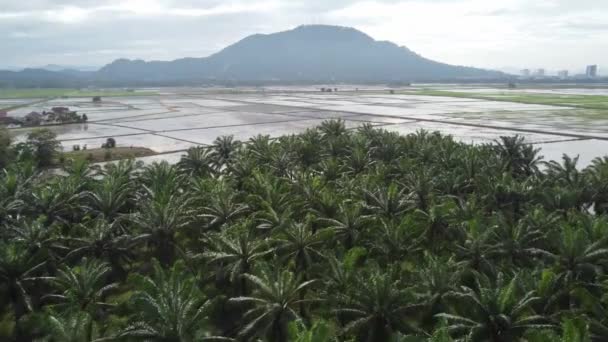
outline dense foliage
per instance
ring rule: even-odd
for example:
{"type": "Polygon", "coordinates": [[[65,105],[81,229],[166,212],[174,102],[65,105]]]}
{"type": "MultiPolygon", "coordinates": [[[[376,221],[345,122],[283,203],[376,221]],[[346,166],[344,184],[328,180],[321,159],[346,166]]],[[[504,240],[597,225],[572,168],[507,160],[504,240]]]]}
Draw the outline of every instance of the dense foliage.
{"type": "Polygon", "coordinates": [[[585,170],[576,169],[577,159],[565,157],[562,162],[541,163],[536,150],[518,137],[504,137],[492,145],[469,145],[455,142],[453,138],[424,132],[403,136],[367,126],[348,131],[342,121],[327,121],[317,128],[275,140],[260,135],[243,144],[229,137],[219,137],[210,148],[192,148],[176,166],[159,162],[145,167],[128,160],[99,168],[77,159],[60,172],[45,172],[36,154],[3,153],[14,156],[0,176],[0,339],[54,341],[199,341],[203,340],[274,341],[605,341],[608,335],[608,277],[608,159],[597,159],[585,170]]]}

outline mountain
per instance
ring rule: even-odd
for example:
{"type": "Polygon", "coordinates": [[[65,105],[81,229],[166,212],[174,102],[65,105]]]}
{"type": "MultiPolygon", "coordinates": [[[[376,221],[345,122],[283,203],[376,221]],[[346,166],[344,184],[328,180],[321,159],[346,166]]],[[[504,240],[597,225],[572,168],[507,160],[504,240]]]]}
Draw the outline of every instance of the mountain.
{"type": "Polygon", "coordinates": [[[270,34],[254,34],[208,57],[202,58],[185,58],[172,61],[151,61],[119,59],[103,67],[97,72],[70,71],[62,70],[51,76],[44,70],[37,70],[45,80],[56,78],[62,81],[106,86],[113,85],[178,85],[212,83],[257,83],[372,82],[376,83],[426,81],[452,81],[501,79],[507,76],[500,72],[445,64],[427,59],[404,47],[385,41],[377,41],[364,33],[352,28],[321,25],[309,25],[287,31],[270,34]]]}
{"type": "Polygon", "coordinates": [[[167,62],[145,62],[141,60],[118,60],[102,68],[99,73],[103,78],[129,80],[167,81],[203,79],[246,81],[265,81],[306,82],[323,81],[368,82],[408,81],[475,78],[479,79],[502,77],[500,72],[444,64],[424,58],[404,47],[400,47],[390,42],[378,41],[363,33],[352,28],[320,25],[301,26],[293,30],[266,35],[258,34],[250,36],[206,58],[188,58],[167,62]]]}
{"type": "Polygon", "coordinates": [[[57,72],[40,69],[24,69],[20,71],[8,71],[0,70],[0,87],[33,87],[81,87],[90,84],[92,77],[92,73],[83,72],[72,70],[65,70],[61,72],[57,72]]]}
{"type": "Polygon", "coordinates": [[[78,71],[89,72],[96,71],[100,69],[100,67],[91,66],[77,65],[65,65],[50,64],[37,68],[39,69],[43,69],[43,70],[59,72],[66,71],[78,71]]]}

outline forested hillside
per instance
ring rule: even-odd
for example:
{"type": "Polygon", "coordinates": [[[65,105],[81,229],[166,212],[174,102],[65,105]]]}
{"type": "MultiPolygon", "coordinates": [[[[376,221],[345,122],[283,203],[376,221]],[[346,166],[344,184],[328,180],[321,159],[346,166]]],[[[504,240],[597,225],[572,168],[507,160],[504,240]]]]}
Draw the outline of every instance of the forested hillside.
{"type": "Polygon", "coordinates": [[[608,260],[608,158],[597,160],[585,170],[577,170],[575,157],[545,164],[538,157],[538,151],[518,137],[504,137],[492,145],[466,145],[437,133],[419,132],[405,137],[369,126],[347,131],[341,121],[327,121],[317,128],[274,140],[262,135],[243,143],[220,136],[210,148],[192,148],[177,165],[158,163],[145,166],[127,160],[100,167],[76,159],[58,173],[44,169],[58,145],[51,138],[10,145],[8,139],[0,139],[0,227],[0,341],[303,341],[533,341],[605,341],[608,335],[608,299],[606,295],[608,260]]]}

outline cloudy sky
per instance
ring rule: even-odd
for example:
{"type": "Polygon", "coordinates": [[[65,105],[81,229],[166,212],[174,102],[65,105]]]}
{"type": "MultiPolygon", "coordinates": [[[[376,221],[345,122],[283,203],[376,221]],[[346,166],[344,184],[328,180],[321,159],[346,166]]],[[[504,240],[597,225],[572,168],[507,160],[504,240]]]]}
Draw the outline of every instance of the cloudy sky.
{"type": "Polygon", "coordinates": [[[406,46],[424,56],[444,62],[490,68],[524,68],[569,69],[574,72],[583,71],[585,64],[608,64],[608,0],[23,0],[0,0],[0,67],[40,66],[49,64],[99,66],[118,58],[139,58],[149,60],[165,60],[183,57],[199,57],[206,56],[252,33],[268,33],[290,29],[302,24],[329,24],[355,27],[380,40],[388,40],[406,46]]]}

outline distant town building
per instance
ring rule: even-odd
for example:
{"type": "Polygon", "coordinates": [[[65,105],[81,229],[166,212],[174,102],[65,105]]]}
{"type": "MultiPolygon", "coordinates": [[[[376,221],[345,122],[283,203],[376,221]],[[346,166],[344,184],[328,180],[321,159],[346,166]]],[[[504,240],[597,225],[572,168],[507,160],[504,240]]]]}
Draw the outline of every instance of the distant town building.
{"type": "Polygon", "coordinates": [[[597,77],[597,73],[598,67],[597,65],[588,65],[586,69],[586,76],[592,78],[597,77]]]}
{"type": "Polygon", "coordinates": [[[58,114],[64,114],[70,112],[69,108],[67,107],[54,107],[51,109],[53,113],[58,114]]]}
{"type": "Polygon", "coordinates": [[[529,77],[531,73],[530,70],[531,69],[525,69],[521,70],[521,75],[524,77],[529,77]]]}
{"type": "Polygon", "coordinates": [[[558,77],[561,79],[567,79],[569,76],[569,71],[567,70],[562,70],[558,72],[558,77]]]}
{"type": "Polygon", "coordinates": [[[97,103],[101,102],[102,101],[100,96],[95,96],[94,98],[93,96],[92,102],[97,103]]]}
{"type": "Polygon", "coordinates": [[[545,77],[545,69],[541,68],[540,68],[536,70],[535,76],[538,77],[545,77]]]}

